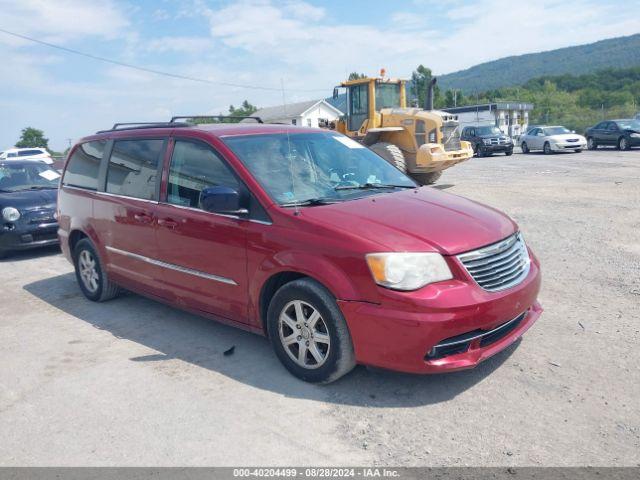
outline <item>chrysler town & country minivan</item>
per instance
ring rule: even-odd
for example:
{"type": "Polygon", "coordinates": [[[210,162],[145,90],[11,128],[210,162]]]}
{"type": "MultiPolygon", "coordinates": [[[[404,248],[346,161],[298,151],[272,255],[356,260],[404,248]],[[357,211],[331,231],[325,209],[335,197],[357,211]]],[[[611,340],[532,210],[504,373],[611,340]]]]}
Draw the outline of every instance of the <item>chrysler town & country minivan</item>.
{"type": "Polygon", "coordinates": [[[516,224],[503,213],[469,200],[428,187],[421,186],[361,144],[332,131],[282,125],[242,124],[193,125],[179,122],[113,128],[82,139],[70,152],[59,190],[58,207],[59,236],[64,254],[74,265],[79,286],[88,300],[103,301],[113,298],[123,288],[268,337],[280,361],[294,375],[309,382],[333,382],[359,364],[415,373],[436,373],[471,368],[518,340],[543,311],[537,301],[541,278],[539,262],[526,244],[516,224]]]}

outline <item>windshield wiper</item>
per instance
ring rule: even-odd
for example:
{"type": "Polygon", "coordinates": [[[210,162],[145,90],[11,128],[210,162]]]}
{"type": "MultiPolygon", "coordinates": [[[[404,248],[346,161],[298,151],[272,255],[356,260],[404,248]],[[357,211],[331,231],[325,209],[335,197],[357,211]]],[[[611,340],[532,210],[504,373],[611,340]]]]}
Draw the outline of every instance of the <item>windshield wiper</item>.
{"type": "Polygon", "coordinates": [[[310,206],[323,205],[337,203],[337,200],[333,200],[322,197],[317,198],[313,198],[302,200],[283,203],[279,204],[282,207],[310,206]]]}
{"type": "Polygon", "coordinates": [[[417,186],[401,185],[386,184],[374,183],[363,183],[365,184],[353,185],[340,185],[333,188],[337,191],[340,190],[363,189],[386,189],[403,188],[412,189],[417,188],[417,186]]]}
{"type": "Polygon", "coordinates": [[[56,186],[31,186],[22,190],[36,190],[51,189],[55,189],[58,187],[56,186]]]}

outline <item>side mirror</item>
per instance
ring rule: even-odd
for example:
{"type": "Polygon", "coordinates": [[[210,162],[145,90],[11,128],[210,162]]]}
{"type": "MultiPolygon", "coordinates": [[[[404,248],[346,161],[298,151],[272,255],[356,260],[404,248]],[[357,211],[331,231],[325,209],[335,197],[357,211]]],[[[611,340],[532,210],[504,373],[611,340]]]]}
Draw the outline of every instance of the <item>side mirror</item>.
{"type": "Polygon", "coordinates": [[[243,216],[249,213],[247,209],[240,206],[240,195],[238,191],[233,188],[226,186],[214,186],[203,189],[200,194],[200,203],[205,211],[221,214],[243,216]]]}

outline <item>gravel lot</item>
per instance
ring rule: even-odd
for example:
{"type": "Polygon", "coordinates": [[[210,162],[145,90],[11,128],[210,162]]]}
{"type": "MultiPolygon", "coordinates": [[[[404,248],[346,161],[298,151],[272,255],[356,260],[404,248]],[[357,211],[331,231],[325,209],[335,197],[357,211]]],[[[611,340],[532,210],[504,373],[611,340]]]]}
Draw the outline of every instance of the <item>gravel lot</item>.
{"type": "Polygon", "coordinates": [[[82,298],[68,263],[56,250],[23,254],[1,261],[0,328],[0,465],[371,465],[639,465],[640,456],[640,151],[603,150],[578,154],[500,156],[472,160],[445,173],[438,187],[495,206],[514,217],[542,262],[544,279],[541,300],[546,313],[519,343],[471,371],[435,376],[411,376],[362,368],[330,386],[314,386],[297,381],[281,367],[265,339],[196,317],[132,294],[98,306],[82,298]],[[222,356],[231,345],[236,347],[233,356],[222,356]]]}

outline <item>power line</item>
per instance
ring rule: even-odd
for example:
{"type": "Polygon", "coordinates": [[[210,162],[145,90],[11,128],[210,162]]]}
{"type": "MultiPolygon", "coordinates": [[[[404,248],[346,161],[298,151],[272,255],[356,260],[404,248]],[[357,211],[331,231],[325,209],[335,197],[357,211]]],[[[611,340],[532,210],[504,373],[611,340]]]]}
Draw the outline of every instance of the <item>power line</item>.
{"type": "MultiPolygon", "coordinates": [[[[173,78],[215,85],[257,90],[281,92],[281,88],[232,83],[233,82],[216,81],[158,70],[127,63],[96,55],[40,40],[29,36],[13,32],[0,28],[0,32],[35,43],[72,54],[115,65],[157,75],[167,76],[173,78]]],[[[327,91],[327,89],[289,89],[289,91],[302,92],[310,92],[327,91]]]]}

